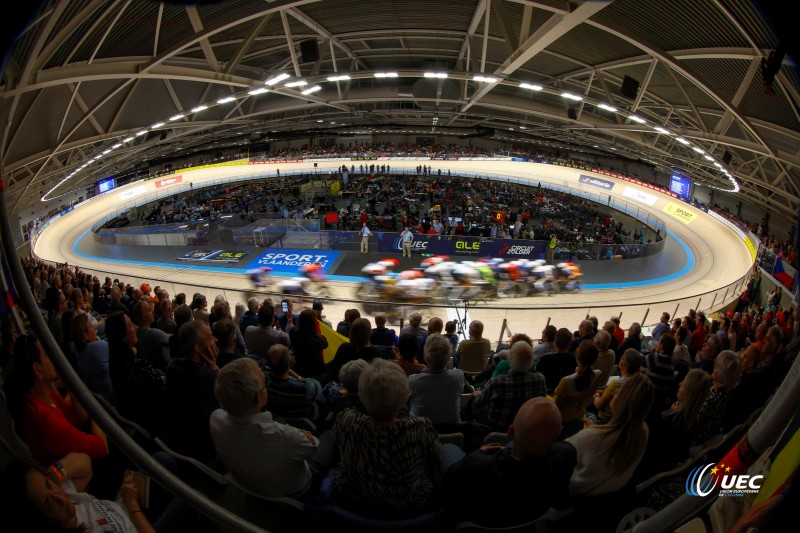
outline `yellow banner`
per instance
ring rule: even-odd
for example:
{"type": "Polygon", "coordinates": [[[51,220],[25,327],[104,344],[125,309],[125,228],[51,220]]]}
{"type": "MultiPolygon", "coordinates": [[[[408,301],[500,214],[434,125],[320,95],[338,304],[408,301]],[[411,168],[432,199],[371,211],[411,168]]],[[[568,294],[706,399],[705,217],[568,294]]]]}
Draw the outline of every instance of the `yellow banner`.
{"type": "Polygon", "coordinates": [[[341,189],[341,183],[338,181],[334,181],[330,186],[330,193],[331,195],[335,195],[339,193],[341,189]]]}
{"type": "Polygon", "coordinates": [[[306,193],[311,190],[313,185],[312,184],[310,181],[309,183],[301,184],[300,186],[300,190],[302,193],[306,193]]]}
{"type": "Polygon", "coordinates": [[[234,161],[230,161],[218,163],[206,164],[193,166],[180,169],[174,170],[174,173],[186,172],[199,169],[206,168],[217,167],[230,166],[247,165],[249,161],[245,160],[238,160],[234,161]]]}
{"type": "MultiPolygon", "coordinates": [[[[323,323],[319,321],[320,331],[328,341],[328,347],[323,350],[323,357],[326,364],[332,361],[338,349],[341,344],[349,342],[349,339],[340,334],[323,323]]],[[[338,377],[333,378],[338,380],[338,377]]]]}
{"type": "Polygon", "coordinates": [[[690,223],[695,219],[697,215],[693,212],[686,209],[684,206],[671,203],[668,203],[666,207],[663,210],[673,217],[684,223],[688,225],[690,223]]]}
{"type": "Polygon", "coordinates": [[[753,259],[755,259],[757,254],[753,244],[750,238],[746,236],[745,237],[744,241],[749,251],[752,258],[753,259]]]}

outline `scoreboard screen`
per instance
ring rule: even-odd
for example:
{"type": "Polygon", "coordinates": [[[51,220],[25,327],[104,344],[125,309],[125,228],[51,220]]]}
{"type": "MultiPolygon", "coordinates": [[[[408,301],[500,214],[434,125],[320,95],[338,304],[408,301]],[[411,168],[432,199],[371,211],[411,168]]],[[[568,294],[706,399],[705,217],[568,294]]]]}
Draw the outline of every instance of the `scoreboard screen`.
{"type": "Polygon", "coordinates": [[[692,181],[682,176],[672,175],[670,183],[670,191],[674,193],[683,199],[690,199],[692,190],[692,181]]]}
{"type": "Polygon", "coordinates": [[[97,194],[101,194],[109,191],[115,188],[115,178],[107,178],[97,182],[97,194]]]}

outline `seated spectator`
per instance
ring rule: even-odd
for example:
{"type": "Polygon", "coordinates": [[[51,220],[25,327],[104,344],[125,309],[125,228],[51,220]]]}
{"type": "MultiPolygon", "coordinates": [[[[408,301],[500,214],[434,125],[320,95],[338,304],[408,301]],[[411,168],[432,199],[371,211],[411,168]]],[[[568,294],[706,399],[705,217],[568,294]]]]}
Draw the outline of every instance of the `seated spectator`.
{"type": "Polygon", "coordinates": [[[410,392],[409,403],[411,416],[424,416],[431,420],[435,426],[444,425],[454,426],[460,424],[461,394],[464,389],[465,381],[463,372],[458,369],[447,369],[450,358],[451,348],[449,341],[436,332],[427,337],[424,350],[427,367],[422,372],[409,376],[409,386],[410,392]]]}
{"type": "Polygon", "coordinates": [[[602,378],[601,383],[601,387],[605,387],[611,374],[611,372],[615,364],[616,356],[614,350],[610,349],[609,345],[611,341],[611,335],[606,331],[601,329],[595,334],[594,339],[595,344],[598,350],[598,359],[592,367],[593,370],[600,370],[602,378]]]}
{"type": "Polygon", "coordinates": [[[240,319],[239,326],[241,333],[244,335],[248,326],[258,326],[258,318],[257,314],[259,307],[259,302],[256,297],[252,297],[247,300],[247,310],[242,315],[240,319]]]}
{"type": "Polygon", "coordinates": [[[410,376],[421,372],[427,367],[417,361],[416,356],[419,342],[417,337],[411,332],[406,332],[400,336],[398,350],[397,348],[398,357],[391,359],[403,369],[407,376],[410,376]]]}
{"type": "Polygon", "coordinates": [[[628,335],[622,343],[615,350],[617,361],[618,362],[627,349],[631,349],[641,352],[642,348],[641,327],[639,323],[633,322],[628,331],[628,335]]]}
{"type": "Polygon", "coordinates": [[[237,327],[233,321],[228,319],[215,320],[212,327],[212,333],[216,340],[219,351],[217,358],[217,365],[220,369],[233,360],[245,356],[237,351],[236,334],[237,327]]]}
{"type": "Polygon", "coordinates": [[[451,344],[452,349],[451,354],[453,358],[453,364],[456,368],[458,366],[455,360],[456,352],[459,341],[458,335],[456,333],[457,326],[456,322],[451,320],[445,324],[445,331],[444,335],[448,340],[451,344]]]}
{"type": "Polygon", "coordinates": [[[218,352],[216,341],[206,321],[194,320],[183,324],[178,331],[179,340],[183,357],[171,360],[166,372],[168,431],[164,439],[171,448],[178,452],[202,461],[208,461],[214,457],[214,450],[209,431],[209,418],[212,412],[219,407],[213,392],[214,385],[219,369],[216,363],[218,352]]]}
{"type": "Polygon", "coordinates": [[[583,425],[583,420],[586,416],[586,407],[591,401],[602,379],[601,370],[592,370],[591,366],[596,362],[598,350],[592,341],[585,341],[580,344],[576,354],[577,370],[572,374],[561,379],[553,395],[553,399],[561,412],[564,423],[564,438],[581,429],[583,425]]]}
{"type": "Polygon", "coordinates": [[[258,326],[249,326],[245,332],[245,342],[249,353],[263,360],[267,360],[267,353],[270,347],[274,344],[282,344],[285,346],[291,346],[289,335],[275,327],[275,312],[272,305],[262,305],[258,312],[258,326]]]}
{"type": "Polygon", "coordinates": [[[593,330],[594,326],[593,321],[586,319],[580,322],[578,330],[573,336],[573,340],[569,343],[568,352],[575,352],[579,344],[584,340],[593,340],[594,336],[593,330]]]}
{"type": "Polygon", "coordinates": [[[509,527],[534,520],[545,513],[551,507],[560,508],[566,506],[569,501],[568,484],[576,463],[576,451],[568,442],[558,440],[562,425],[560,412],[552,402],[541,396],[525,401],[518,411],[508,432],[512,439],[511,447],[496,445],[485,446],[473,452],[449,468],[444,474],[444,489],[445,507],[449,516],[455,521],[468,520],[485,527],[509,527]],[[487,504],[485,491],[480,489],[488,487],[503,487],[503,501],[502,512],[495,506],[487,504]]]}
{"type": "Polygon", "coordinates": [[[437,499],[441,449],[437,433],[430,420],[424,417],[397,418],[409,397],[408,378],[396,364],[377,358],[362,373],[359,380],[359,396],[367,410],[367,415],[350,408],[339,414],[333,429],[333,437],[339,451],[340,461],[334,471],[332,489],[334,502],[356,513],[385,520],[410,517],[439,508],[437,499]]]}
{"type": "Polygon", "coordinates": [[[142,510],[138,489],[129,478],[124,478],[121,487],[117,477],[114,491],[119,494],[114,501],[102,499],[85,491],[93,477],[93,468],[87,456],[82,454],[69,454],[48,468],[43,467],[27,458],[15,457],[8,462],[0,479],[0,498],[4,502],[5,520],[18,525],[16,530],[35,531],[97,531],[179,533],[183,531],[204,532],[220,531],[217,525],[193,510],[180,500],[173,498],[166,504],[157,505],[154,488],[150,498],[150,509],[142,510]]]}
{"type": "Polygon", "coordinates": [[[93,459],[105,458],[110,454],[106,435],[94,421],[90,420],[86,412],[68,389],[63,397],[54,385],[60,380],[50,359],[37,339],[31,334],[20,335],[15,344],[13,368],[4,384],[10,413],[15,423],[15,428],[29,447],[32,457],[41,464],[50,465],[69,453],[85,453],[93,459]]]}
{"type": "Polygon", "coordinates": [[[375,316],[375,321],[376,327],[372,329],[371,337],[370,341],[372,345],[379,346],[397,346],[399,339],[394,329],[386,328],[386,316],[381,313],[375,316]]]}
{"type": "Polygon", "coordinates": [[[556,348],[555,352],[543,356],[535,369],[545,377],[548,394],[553,393],[563,377],[567,376],[575,372],[577,364],[575,354],[568,351],[568,347],[574,335],[567,328],[560,328],[556,334],[554,343],[556,348]]]}
{"type": "Polygon", "coordinates": [[[340,412],[348,408],[353,408],[366,414],[366,410],[359,398],[358,391],[358,382],[361,374],[368,364],[364,359],[358,359],[344,364],[339,372],[338,381],[331,381],[326,384],[323,390],[323,395],[326,401],[326,412],[335,416],[340,412]]]}
{"type": "Polygon", "coordinates": [[[469,338],[460,342],[456,351],[456,356],[455,367],[463,369],[468,372],[479,372],[487,366],[489,355],[491,351],[491,344],[489,340],[482,337],[484,326],[482,322],[477,320],[472,320],[469,326],[469,338]]]}
{"type": "Polygon", "coordinates": [[[739,381],[741,374],[740,364],[738,354],[727,350],[720,353],[715,359],[713,372],[711,389],[702,406],[698,417],[697,428],[690,440],[690,446],[700,445],[706,442],[723,431],[723,420],[727,407],[728,399],[731,391],[739,381]]]}
{"type": "Polygon", "coordinates": [[[645,455],[639,468],[639,477],[644,480],[657,474],[671,469],[689,457],[690,437],[696,431],[699,413],[712,385],[712,377],[700,369],[691,369],[681,383],[676,394],[677,399],[669,409],[665,411],[649,425],[650,435],[645,455]]]}
{"type": "Polygon", "coordinates": [[[116,406],[121,415],[139,424],[156,435],[162,435],[166,427],[165,408],[167,404],[164,375],[157,370],[148,359],[140,357],[136,351],[137,340],[135,327],[127,315],[122,312],[114,312],[106,318],[106,333],[110,355],[109,366],[110,378],[115,391],[116,406]]]}
{"type": "MultiPolygon", "coordinates": [[[[611,336],[611,340],[609,344],[608,348],[615,351],[615,355],[616,353],[616,348],[622,343],[618,339],[616,333],[617,325],[612,321],[610,320],[605,322],[602,328],[605,331],[611,336]]],[[[620,332],[622,332],[622,341],[624,341],[624,333],[620,328],[620,332]]],[[[615,356],[615,362],[616,360],[616,355],[615,356]]]]}
{"type": "Polygon", "coordinates": [[[655,347],[656,343],[660,340],[662,334],[670,331],[670,314],[667,312],[662,312],[659,323],[655,325],[651,331],[651,347],[655,347]]]}
{"type": "Polygon", "coordinates": [[[676,382],[680,383],[684,378],[691,367],[691,359],[686,342],[690,335],[689,329],[679,326],[674,334],[676,342],[676,346],[673,352],[672,357],[673,367],[676,373],[676,382]]]}
{"type": "Polygon", "coordinates": [[[422,319],[422,315],[418,312],[413,312],[409,317],[409,325],[401,329],[400,334],[412,332],[418,339],[418,351],[416,357],[418,362],[424,364],[423,347],[428,333],[427,329],[421,327],[422,319]]]}
{"type": "Polygon", "coordinates": [[[614,414],[608,424],[589,426],[566,440],[575,447],[577,454],[577,463],[569,483],[569,490],[574,497],[606,494],[620,490],[630,481],[636,468],[644,453],[648,438],[648,430],[645,420],[653,401],[654,387],[645,375],[638,373],[628,379],[615,397],[613,410],[614,414]]]}
{"type": "MultiPolygon", "coordinates": [[[[504,375],[508,373],[510,369],[510,363],[508,359],[511,347],[517,342],[525,342],[530,345],[533,345],[530,337],[523,333],[517,333],[511,337],[507,349],[496,352],[493,357],[497,364],[492,365],[491,377],[495,377],[500,375],[504,375]]],[[[532,363],[531,369],[529,371],[534,372],[536,371],[532,363]]],[[[482,381],[480,376],[476,378],[477,383],[482,381]]],[[[488,373],[489,368],[487,368],[488,373]]]]}
{"type": "Polygon", "coordinates": [[[660,339],[654,344],[654,348],[645,358],[644,365],[647,370],[647,374],[655,387],[655,397],[651,413],[653,418],[658,418],[662,412],[669,408],[675,395],[675,379],[672,358],[675,348],[675,337],[668,331],[661,334],[660,339]]]}
{"type": "Polygon", "coordinates": [[[348,338],[350,337],[350,328],[353,321],[360,317],[360,312],[356,309],[347,309],[345,312],[344,319],[338,323],[336,328],[336,332],[348,338]]]}
{"type": "Polygon", "coordinates": [[[325,367],[323,351],[328,347],[328,340],[320,331],[317,312],[312,309],[304,309],[298,316],[298,320],[290,332],[290,338],[294,356],[294,370],[299,376],[316,379],[321,381],[325,381],[325,367]]]}
{"type": "Polygon", "coordinates": [[[158,304],[160,311],[160,315],[155,324],[155,328],[160,330],[170,335],[174,335],[178,329],[174,318],[172,302],[168,299],[163,299],[158,304]]]}
{"type": "Polygon", "coordinates": [[[701,368],[710,374],[713,372],[715,359],[722,350],[722,342],[719,336],[713,335],[707,336],[700,349],[695,356],[695,360],[692,367],[697,368],[701,368]]]}
{"type": "Polygon", "coordinates": [[[71,347],[74,357],[77,362],[79,374],[90,390],[103,396],[109,403],[114,404],[114,396],[112,383],[109,374],[109,347],[107,342],[98,338],[96,327],[85,314],[78,314],[72,322],[72,343],[71,347]]]}
{"type": "MultiPolygon", "coordinates": [[[[209,326],[213,329],[214,324],[220,320],[233,320],[232,317],[229,304],[221,294],[217,298],[209,313],[209,326]]],[[[245,342],[244,337],[239,328],[235,328],[234,333],[235,337],[235,348],[233,352],[245,356],[250,355],[245,342]]]]}
{"type": "MultiPolygon", "coordinates": [[[[221,370],[214,386],[214,393],[221,408],[212,412],[210,419],[210,431],[217,454],[227,469],[241,485],[257,494],[269,497],[301,497],[311,488],[313,475],[325,473],[332,459],[330,455],[320,462],[324,452],[318,439],[309,432],[273,421],[272,413],[263,410],[268,403],[268,383],[263,373],[254,360],[247,358],[242,358],[231,362],[221,370]]],[[[286,346],[276,345],[269,351],[278,350],[288,352],[286,346]]],[[[331,444],[328,454],[333,453],[331,444]]]]}
{"type": "Polygon", "coordinates": [[[188,305],[182,304],[174,308],[174,318],[176,322],[176,334],[169,337],[169,343],[170,359],[181,357],[179,338],[177,332],[182,324],[193,320],[193,315],[191,309],[188,305]]]}
{"type": "Polygon", "coordinates": [[[490,380],[481,391],[477,391],[472,394],[476,397],[472,405],[475,421],[485,424],[498,431],[504,431],[510,425],[521,405],[530,398],[546,395],[546,386],[544,376],[537,372],[529,373],[533,360],[533,349],[527,342],[517,342],[511,347],[509,355],[510,370],[508,374],[495,377],[490,380]]]}
{"type": "Polygon", "coordinates": [[[551,353],[556,351],[555,342],[555,337],[558,329],[552,325],[547,325],[543,330],[541,339],[534,347],[534,362],[533,364],[534,368],[538,368],[538,363],[545,354],[551,353]]]}
{"type": "Polygon", "coordinates": [[[353,321],[350,331],[350,338],[349,342],[344,343],[339,346],[333,359],[329,364],[328,374],[330,377],[337,376],[343,364],[349,361],[357,359],[363,359],[369,362],[376,358],[380,358],[379,352],[370,344],[371,328],[371,324],[367,318],[358,318],[353,321]]]}
{"type": "Polygon", "coordinates": [[[624,331],[620,326],[620,320],[619,316],[613,316],[609,319],[614,325],[614,330],[612,334],[616,341],[615,346],[615,353],[620,346],[624,343],[626,337],[624,331]]]}
{"type": "Polygon", "coordinates": [[[326,317],[322,312],[324,308],[322,300],[318,298],[315,298],[312,303],[312,309],[316,312],[317,316],[317,320],[321,323],[327,326],[328,328],[333,329],[332,323],[326,317]]]}
{"type": "Polygon", "coordinates": [[[608,422],[612,418],[613,412],[612,400],[627,379],[631,376],[639,372],[643,361],[642,354],[637,351],[632,349],[627,349],[620,361],[619,366],[620,374],[620,378],[611,380],[605,389],[596,391],[594,395],[594,406],[597,410],[597,423],[603,424],[608,422]]]}
{"type": "Polygon", "coordinates": [[[169,345],[169,336],[164,332],[158,329],[153,329],[151,326],[154,320],[153,309],[153,303],[143,298],[134,304],[132,318],[137,327],[137,334],[138,342],[137,351],[141,357],[145,357],[157,368],[164,373],[170,360],[169,345]]]}
{"type": "Polygon", "coordinates": [[[189,307],[192,309],[193,319],[208,323],[209,314],[208,309],[208,303],[206,297],[196,292],[189,307]]]}
{"type": "Polygon", "coordinates": [[[291,372],[292,362],[291,354],[286,346],[280,344],[276,344],[270,347],[268,354],[268,362],[270,374],[269,391],[273,400],[269,407],[273,414],[283,416],[308,418],[312,421],[317,421],[320,416],[320,407],[324,402],[321,384],[314,378],[299,379],[291,372]],[[283,395],[290,395],[302,397],[302,401],[289,398],[283,395]]]}

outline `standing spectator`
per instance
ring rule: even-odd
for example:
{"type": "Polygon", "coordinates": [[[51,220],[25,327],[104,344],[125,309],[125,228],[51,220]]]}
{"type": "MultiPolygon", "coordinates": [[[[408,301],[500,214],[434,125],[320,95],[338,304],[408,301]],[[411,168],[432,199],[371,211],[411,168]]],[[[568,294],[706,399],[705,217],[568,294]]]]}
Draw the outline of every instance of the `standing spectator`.
{"type": "Polygon", "coordinates": [[[407,224],[400,236],[402,247],[402,256],[411,258],[411,246],[413,242],[414,238],[413,234],[409,228],[407,224]]]}
{"type": "MultiPolygon", "coordinates": [[[[362,221],[362,227],[360,231],[361,240],[360,251],[361,254],[367,254],[368,252],[369,237],[371,237],[372,233],[368,227],[366,221],[362,221]]],[[[362,218],[367,216],[362,211],[362,218]]]]}
{"type": "Polygon", "coordinates": [[[386,328],[386,316],[382,313],[380,313],[375,316],[375,321],[376,327],[372,329],[370,341],[372,345],[381,346],[397,346],[399,339],[394,329],[386,328]]]}

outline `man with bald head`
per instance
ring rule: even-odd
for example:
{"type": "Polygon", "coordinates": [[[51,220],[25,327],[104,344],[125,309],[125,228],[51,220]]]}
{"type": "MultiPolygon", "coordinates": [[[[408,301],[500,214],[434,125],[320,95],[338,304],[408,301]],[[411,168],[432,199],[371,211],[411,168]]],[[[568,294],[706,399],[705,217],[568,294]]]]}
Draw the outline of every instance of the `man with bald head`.
{"type": "Polygon", "coordinates": [[[561,507],[569,503],[568,484],[577,460],[575,448],[567,442],[558,440],[562,427],[562,420],[559,410],[553,402],[543,397],[529,399],[521,406],[508,430],[511,441],[510,445],[487,445],[466,456],[447,470],[444,476],[445,509],[454,521],[468,520],[483,526],[508,527],[532,521],[541,516],[551,507],[561,507]],[[503,494],[502,509],[486,504],[486,493],[502,488],[503,494]]]}
{"type": "Polygon", "coordinates": [[[615,352],[609,348],[612,337],[607,331],[601,329],[594,335],[594,343],[598,350],[598,359],[592,366],[592,370],[597,369],[601,370],[601,384],[605,387],[615,362],[615,352]]]}
{"type": "Polygon", "coordinates": [[[584,340],[593,340],[594,330],[594,323],[588,319],[584,319],[579,325],[578,331],[568,347],[568,352],[574,352],[577,350],[577,346],[584,340]]]}

